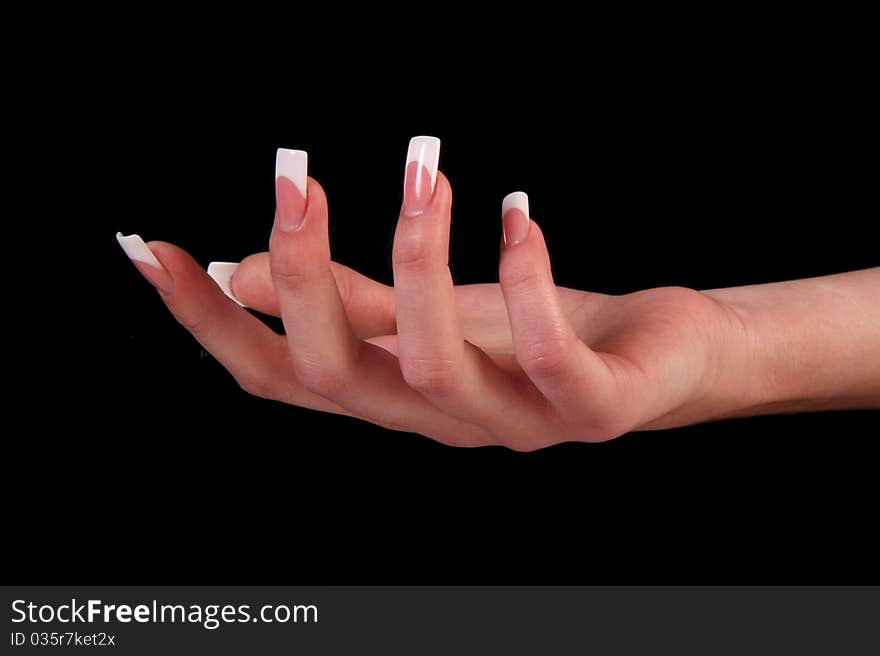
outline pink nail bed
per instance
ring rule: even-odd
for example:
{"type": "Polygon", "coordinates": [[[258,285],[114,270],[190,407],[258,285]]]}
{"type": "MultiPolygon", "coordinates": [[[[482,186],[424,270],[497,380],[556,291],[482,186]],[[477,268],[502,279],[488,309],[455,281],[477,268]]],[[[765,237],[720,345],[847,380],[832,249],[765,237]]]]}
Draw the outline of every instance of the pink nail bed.
{"type": "Polygon", "coordinates": [[[502,213],[503,237],[505,246],[511,247],[526,240],[530,227],[528,195],[524,192],[513,192],[505,197],[502,202],[502,213]]]}
{"type": "Polygon", "coordinates": [[[276,215],[279,229],[286,232],[295,230],[301,226],[305,216],[307,204],[307,183],[308,157],[306,151],[279,148],[276,155],[276,215]]]}
{"type": "Polygon", "coordinates": [[[422,214],[427,208],[432,200],[435,189],[439,162],[440,140],[434,137],[426,136],[412,137],[409,145],[405,170],[403,212],[409,216],[416,216],[422,214]]]}

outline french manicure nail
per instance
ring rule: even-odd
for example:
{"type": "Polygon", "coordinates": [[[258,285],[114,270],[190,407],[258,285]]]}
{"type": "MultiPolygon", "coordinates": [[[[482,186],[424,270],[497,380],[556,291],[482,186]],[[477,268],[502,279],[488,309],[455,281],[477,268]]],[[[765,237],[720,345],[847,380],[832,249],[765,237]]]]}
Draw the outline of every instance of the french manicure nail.
{"type": "Polygon", "coordinates": [[[417,136],[410,140],[407,156],[404,185],[404,214],[411,216],[416,216],[422,214],[428,206],[434,194],[438,169],[440,149],[440,141],[437,137],[423,136],[417,136]]]}
{"type": "Polygon", "coordinates": [[[524,192],[513,192],[504,197],[502,201],[502,213],[503,235],[505,246],[512,247],[527,238],[530,227],[528,195],[524,192]]]}
{"type": "Polygon", "coordinates": [[[207,268],[207,273],[217,284],[227,297],[231,299],[241,306],[246,307],[233,294],[231,286],[231,280],[234,273],[240,263],[226,262],[210,262],[207,268]]]}
{"type": "Polygon", "coordinates": [[[307,201],[307,161],[308,157],[306,151],[278,148],[276,156],[276,214],[279,228],[286,232],[295,230],[300,227],[305,217],[307,201]]]}
{"type": "Polygon", "coordinates": [[[125,236],[119,231],[116,236],[118,242],[126,254],[135,266],[148,281],[161,292],[168,294],[173,290],[173,279],[139,235],[135,234],[125,236]]]}

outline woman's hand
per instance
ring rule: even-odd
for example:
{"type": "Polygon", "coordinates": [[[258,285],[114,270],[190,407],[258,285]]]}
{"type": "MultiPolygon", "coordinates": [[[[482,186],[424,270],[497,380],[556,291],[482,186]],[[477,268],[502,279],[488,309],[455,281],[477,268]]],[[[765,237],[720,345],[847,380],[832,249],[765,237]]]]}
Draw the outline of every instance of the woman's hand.
{"type": "MultiPolygon", "coordinates": [[[[650,370],[652,357],[659,366],[662,360],[679,360],[682,370],[690,367],[688,359],[697,353],[692,350],[710,334],[716,334],[714,347],[724,345],[729,352],[731,345],[742,341],[744,328],[734,309],[692,290],[679,288],[659,288],[621,296],[613,296],[556,287],[562,314],[580,340],[592,344],[602,344],[601,352],[626,354],[650,370]]],[[[515,354],[509,316],[501,286],[497,283],[454,286],[455,312],[465,341],[479,348],[502,369],[520,377],[526,376],[515,354]]],[[[331,266],[349,319],[361,337],[397,355],[394,288],[376,282],[332,261],[331,266]]],[[[281,316],[271,275],[268,251],[249,256],[239,264],[231,281],[235,297],[246,306],[272,316],[281,316]]],[[[691,423],[687,415],[697,416],[697,409],[684,405],[679,413],[671,413],[662,420],[632,428],[659,428],[691,423]]],[[[709,415],[719,416],[717,409],[709,415]]]]}
{"type": "MultiPolygon", "coordinates": [[[[383,286],[329,260],[326,195],[316,181],[306,178],[305,153],[279,150],[276,184],[277,210],[268,253],[251,256],[236,270],[231,283],[236,297],[250,307],[281,316],[287,336],[280,336],[224,295],[192,258],[172,245],[154,241],[144,253],[133,243],[126,247],[141,271],[158,287],[171,312],[231,372],[245,390],[258,395],[320,410],[353,415],[390,428],[417,432],[454,445],[503,444],[518,450],[529,450],[568,440],[600,441],[637,429],[661,428],[769,407],[795,397],[795,385],[764,379],[768,353],[755,339],[764,339],[763,314],[751,295],[664,288],[616,297],[556,288],[541,230],[529,217],[525,194],[514,195],[503,213],[504,242],[500,267],[500,285],[453,286],[447,263],[452,194],[449,183],[436,167],[439,142],[418,137],[411,143],[405,178],[403,205],[394,242],[394,288],[383,286]]],[[[877,402],[877,379],[857,380],[858,399],[877,402]]],[[[868,346],[868,357],[880,355],[868,346]]]]}

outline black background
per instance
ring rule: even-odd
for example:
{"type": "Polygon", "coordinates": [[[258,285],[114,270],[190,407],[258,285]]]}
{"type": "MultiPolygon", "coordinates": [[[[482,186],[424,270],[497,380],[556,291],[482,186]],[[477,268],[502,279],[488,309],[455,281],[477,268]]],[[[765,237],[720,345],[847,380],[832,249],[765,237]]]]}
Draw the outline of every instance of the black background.
{"type": "Polygon", "coordinates": [[[844,412],[746,419],[622,437],[604,445],[565,444],[527,455],[496,448],[457,451],[424,438],[249,397],[176,323],[117,247],[115,231],[175,242],[201,261],[235,260],[266,247],[273,211],[273,155],[278,146],[307,149],[312,173],[329,193],[334,259],[390,283],[390,254],[408,138],[419,133],[442,138],[441,165],[455,193],[451,265],[457,283],[497,281],[500,198],[523,188],[547,237],[558,284],[615,294],[666,284],[708,288],[818,275],[880,264],[871,229],[877,218],[877,104],[859,39],[828,45],[819,35],[794,44],[783,34],[738,34],[714,48],[712,32],[692,46],[670,39],[595,42],[596,25],[581,34],[561,34],[551,47],[526,45],[521,31],[463,53],[483,37],[446,32],[434,52],[401,35],[398,55],[379,62],[370,39],[302,44],[291,34],[285,48],[252,63],[242,42],[228,35],[208,50],[159,32],[126,48],[124,32],[100,47],[80,42],[76,60],[57,62],[50,98],[38,108],[55,119],[23,135],[30,141],[31,202],[20,243],[51,242],[10,279],[24,280],[30,319],[14,323],[38,340],[20,377],[28,422],[10,432],[6,472],[15,575],[22,581],[183,583],[876,583],[877,412],[844,412]],[[322,53],[346,49],[341,64],[321,66],[322,53]]]}

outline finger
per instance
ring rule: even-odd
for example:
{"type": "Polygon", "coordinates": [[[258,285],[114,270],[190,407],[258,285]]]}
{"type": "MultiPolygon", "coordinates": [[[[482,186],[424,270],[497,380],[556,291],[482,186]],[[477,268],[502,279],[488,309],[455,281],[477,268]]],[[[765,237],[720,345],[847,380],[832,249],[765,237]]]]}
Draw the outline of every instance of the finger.
{"type": "Polygon", "coordinates": [[[340,407],[296,385],[284,338],[269,329],[266,325],[225,297],[197,262],[182,249],[164,242],[151,242],[148,246],[136,235],[120,238],[120,242],[141,272],[160,289],[162,299],[175,317],[233,376],[243,389],[258,396],[280,400],[310,408],[333,412],[343,412],[340,407]]]}
{"type": "MultiPolygon", "coordinates": [[[[331,268],[349,320],[356,335],[363,339],[396,333],[395,302],[393,288],[373,280],[344,265],[331,261],[331,268]]],[[[465,339],[482,349],[493,351],[509,351],[511,342],[507,311],[500,288],[497,284],[474,284],[455,286],[456,307],[465,339]]],[[[212,263],[212,265],[230,265],[216,268],[209,265],[208,271],[222,289],[245,306],[272,316],[280,316],[280,311],[272,280],[268,251],[248,256],[239,263],[212,263]]],[[[571,294],[572,306],[581,300],[582,293],[566,290],[571,294]]]]}
{"type": "Polygon", "coordinates": [[[614,372],[607,362],[579,339],[564,312],[552,276],[546,245],[540,228],[529,217],[527,194],[517,192],[506,197],[502,206],[504,236],[500,266],[500,281],[508,311],[517,361],[532,382],[564,416],[575,417],[593,428],[591,435],[599,436],[615,423],[621,397],[614,372]]]}
{"type": "Polygon", "coordinates": [[[380,347],[358,340],[350,327],[330,264],[326,198],[320,184],[306,176],[306,156],[304,152],[279,150],[276,173],[277,212],[270,240],[270,267],[291,354],[298,379],[310,390],[337,403],[356,415],[382,425],[415,431],[453,443],[479,443],[488,439],[484,431],[443,414],[405,384],[401,376],[396,358],[380,347]]]}
{"type": "MultiPolygon", "coordinates": [[[[389,287],[371,279],[346,266],[331,261],[330,267],[336,282],[338,290],[353,330],[358,337],[364,338],[393,333],[396,329],[395,323],[393,290],[389,287]]],[[[271,276],[269,252],[262,252],[248,256],[239,263],[212,263],[208,270],[219,286],[236,300],[245,306],[272,316],[280,316],[280,310],[271,276]],[[231,264],[228,268],[220,267],[212,273],[213,264],[231,264]]]]}
{"type": "Polygon", "coordinates": [[[396,303],[398,355],[403,378],[414,388],[439,408],[452,415],[487,428],[505,441],[519,438],[536,428],[533,403],[538,397],[529,398],[525,388],[516,386],[512,377],[495,366],[494,362],[481,351],[464,340],[457,312],[454,286],[448,266],[449,238],[452,199],[451,188],[445,176],[436,169],[440,141],[432,137],[414,137],[410,144],[404,187],[404,202],[395,235],[393,251],[394,289],[396,303]]]}
{"type": "MultiPolygon", "coordinates": [[[[465,340],[496,357],[502,353],[512,353],[512,343],[507,310],[500,286],[495,283],[459,285],[454,286],[457,312],[465,340]]],[[[331,267],[350,322],[356,335],[363,339],[396,333],[395,304],[393,289],[336,262],[331,262],[331,267]]],[[[239,263],[212,262],[208,267],[208,272],[226,294],[245,306],[272,316],[281,316],[271,276],[268,251],[248,256],[239,263]]],[[[558,288],[564,311],[568,317],[584,315],[584,298],[589,293],[572,289],[558,288]]],[[[600,294],[589,294],[596,299],[600,294]]]]}

